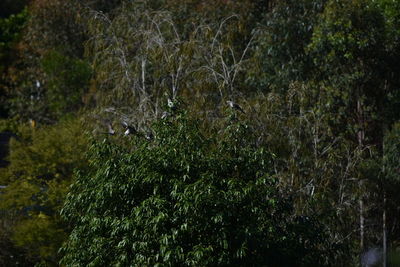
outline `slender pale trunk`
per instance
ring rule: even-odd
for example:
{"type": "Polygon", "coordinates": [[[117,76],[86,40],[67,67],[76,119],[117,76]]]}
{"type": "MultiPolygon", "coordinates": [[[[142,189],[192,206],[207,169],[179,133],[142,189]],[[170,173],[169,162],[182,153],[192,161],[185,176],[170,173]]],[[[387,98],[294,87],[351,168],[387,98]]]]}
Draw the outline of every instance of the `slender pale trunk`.
{"type": "MultiPolygon", "coordinates": [[[[359,204],[359,213],[360,219],[359,217],[360,229],[360,249],[361,253],[364,251],[365,247],[365,227],[364,206],[364,198],[363,200],[364,193],[363,191],[364,189],[362,177],[359,182],[360,191],[361,191],[360,195],[359,204]]],[[[359,128],[358,135],[358,142],[359,148],[362,152],[363,148],[363,144],[365,132],[364,131],[364,126],[363,113],[362,104],[360,98],[360,94],[358,94],[357,105],[357,112],[359,128]]]]}
{"type": "Polygon", "coordinates": [[[143,93],[146,93],[146,87],[145,78],[146,64],[146,60],[144,59],[143,58],[141,64],[141,68],[142,84],[142,89],[143,93]]]}
{"type": "MultiPolygon", "coordinates": [[[[382,255],[383,259],[382,263],[383,267],[387,267],[387,228],[386,207],[387,199],[385,185],[386,173],[385,162],[382,167],[382,171],[383,175],[382,184],[381,184],[383,191],[383,202],[382,223],[382,255]]],[[[382,141],[382,149],[383,153],[382,154],[384,158],[385,156],[385,143],[386,142],[382,141]]],[[[388,84],[387,80],[385,80],[384,90],[386,93],[388,84]]],[[[387,131],[385,123],[382,128],[384,133],[387,131]]]]}
{"type": "Polygon", "coordinates": [[[363,252],[364,250],[364,244],[365,236],[364,227],[365,223],[364,212],[364,203],[362,198],[360,198],[359,202],[360,222],[360,251],[363,252]]]}
{"type": "Polygon", "coordinates": [[[386,219],[386,193],[384,190],[383,197],[383,205],[382,224],[382,228],[383,234],[382,243],[383,241],[382,247],[383,245],[383,252],[382,250],[383,256],[383,267],[386,267],[387,265],[387,238],[386,219]]]}

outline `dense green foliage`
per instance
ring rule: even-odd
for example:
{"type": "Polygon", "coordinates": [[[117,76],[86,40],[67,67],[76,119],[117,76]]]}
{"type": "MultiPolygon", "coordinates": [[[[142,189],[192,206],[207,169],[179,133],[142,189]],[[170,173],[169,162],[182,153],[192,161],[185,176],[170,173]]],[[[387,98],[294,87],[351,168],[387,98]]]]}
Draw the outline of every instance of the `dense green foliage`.
{"type": "Polygon", "coordinates": [[[400,232],[398,206],[399,175],[400,67],[400,2],[392,0],[140,0],[5,0],[0,3],[0,134],[0,155],[6,154],[9,146],[8,167],[0,169],[0,247],[8,247],[0,252],[0,265],[55,265],[62,258],[65,265],[197,265],[204,266],[227,265],[309,265],[358,266],[361,252],[387,244],[389,258],[395,264],[400,232]],[[227,99],[240,104],[244,112],[233,113],[226,119],[227,99]],[[186,107],[166,107],[167,99],[182,99],[186,107]],[[92,147],[88,149],[86,134],[92,137],[92,147]],[[7,147],[9,133],[15,136],[7,147]],[[57,252],[66,240],[61,253],[57,252]],[[130,136],[123,135],[130,128],[130,136]]]}
{"type": "Polygon", "coordinates": [[[307,52],[307,47],[310,42],[314,28],[318,23],[318,15],[323,9],[326,0],[317,0],[313,1],[305,0],[287,0],[279,2],[273,12],[267,13],[261,22],[261,26],[257,35],[254,58],[257,68],[250,68],[250,75],[247,79],[249,84],[263,90],[268,90],[280,91],[288,88],[291,81],[303,81],[312,75],[313,59],[307,52]]]}
{"type": "Polygon", "coordinates": [[[150,141],[143,138],[134,138],[121,147],[110,140],[93,142],[89,155],[90,167],[88,172],[81,172],[69,193],[62,213],[75,227],[63,249],[64,256],[62,263],[68,266],[101,266],[110,265],[159,266],[308,266],[312,264],[322,265],[328,259],[327,238],[321,225],[314,219],[302,216],[294,216],[292,201],[279,192],[275,178],[271,177],[273,156],[263,148],[257,148],[247,126],[239,123],[227,123],[225,131],[205,137],[199,123],[179,114],[176,118],[157,122],[155,129],[155,139],[150,141]]]}
{"type": "Polygon", "coordinates": [[[21,32],[24,24],[27,19],[27,9],[23,9],[20,13],[10,15],[9,17],[4,18],[0,18],[0,83],[0,118],[3,118],[7,116],[7,108],[6,110],[7,102],[5,96],[6,94],[7,80],[7,72],[9,67],[15,59],[15,52],[14,48],[21,36],[21,32]]]}
{"type": "MultiPolygon", "coordinates": [[[[86,169],[84,154],[87,144],[87,140],[81,129],[81,123],[77,120],[69,120],[60,123],[56,126],[37,129],[21,125],[17,139],[12,140],[11,144],[10,165],[0,171],[0,184],[8,186],[2,190],[0,208],[4,213],[0,218],[3,224],[7,226],[4,239],[9,239],[25,251],[27,259],[32,262],[45,261],[49,264],[54,265],[58,262],[57,250],[66,236],[64,225],[60,218],[59,213],[66,193],[71,182],[74,168],[86,169]]],[[[6,261],[5,265],[13,264],[6,261]]]]}

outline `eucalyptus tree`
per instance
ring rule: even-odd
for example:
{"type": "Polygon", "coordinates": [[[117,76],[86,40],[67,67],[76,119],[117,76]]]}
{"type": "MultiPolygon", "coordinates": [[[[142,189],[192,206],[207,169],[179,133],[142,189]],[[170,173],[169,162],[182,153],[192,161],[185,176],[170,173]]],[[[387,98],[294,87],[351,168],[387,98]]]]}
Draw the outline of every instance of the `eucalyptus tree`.
{"type": "Polygon", "coordinates": [[[138,2],[126,1],[112,15],[92,10],[89,22],[89,33],[92,37],[86,47],[92,61],[95,75],[93,85],[94,95],[98,108],[115,107],[130,120],[135,120],[140,128],[165,111],[162,107],[167,98],[174,99],[179,96],[192,103],[193,111],[207,116],[223,105],[227,99],[240,95],[244,72],[243,65],[247,59],[252,38],[250,32],[239,45],[239,34],[244,18],[232,12],[202,19],[197,16],[191,18],[183,15],[183,7],[177,7],[171,2],[156,5],[151,1],[138,2]],[[181,27],[181,19],[185,19],[185,27],[181,27]]]}
{"type": "Polygon", "coordinates": [[[352,141],[354,146],[359,148],[363,161],[358,168],[357,178],[360,186],[359,203],[360,247],[362,249],[377,242],[380,238],[376,236],[374,227],[368,226],[368,221],[380,220],[375,211],[381,201],[375,201],[375,192],[380,192],[381,185],[376,182],[380,176],[383,139],[385,130],[395,118],[388,118],[387,114],[393,108],[393,104],[399,100],[392,96],[397,94],[398,78],[391,74],[399,67],[391,63],[395,54],[393,36],[388,35],[388,32],[392,32],[390,22],[379,2],[373,1],[359,0],[357,1],[329,1],[320,19],[320,23],[314,32],[308,50],[316,64],[315,79],[333,89],[327,91],[331,99],[330,105],[337,110],[333,118],[337,128],[345,138],[352,141]]]}
{"type": "Polygon", "coordinates": [[[281,92],[286,90],[291,82],[302,81],[308,80],[313,72],[313,59],[307,52],[307,47],[311,41],[314,29],[319,24],[319,14],[323,12],[326,0],[286,0],[282,1],[273,1],[272,9],[268,12],[263,13],[258,23],[258,27],[254,29],[255,35],[254,45],[252,47],[253,53],[249,64],[246,79],[248,85],[265,92],[270,90],[281,92]]]}
{"type": "Polygon", "coordinates": [[[31,1],[27,8],[28,15],[16,52],[18,56],[12,64],[11,72],[6,76],[11,86],[7,96],[10,109],[10,117],[17,117],[26,121],[30,119],[46,123],[53,123],[65,114],[78,109],[82,106],[82,97],[88,86],[88,80],[90,76],[90,67],[82,61],[83,53],[83,43],[86,37],[84,25],[77,20],[81,9],[75,0],[61,1],[46,1],[31,1]]]}

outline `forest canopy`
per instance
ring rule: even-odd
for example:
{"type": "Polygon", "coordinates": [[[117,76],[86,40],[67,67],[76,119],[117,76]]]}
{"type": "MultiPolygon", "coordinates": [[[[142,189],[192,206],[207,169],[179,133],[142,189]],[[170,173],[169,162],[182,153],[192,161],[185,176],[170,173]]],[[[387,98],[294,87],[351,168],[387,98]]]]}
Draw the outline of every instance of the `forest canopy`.
{"type": "Polygon", "coordinates": [[[377,264],[394,266],[400,262],[399,250],[400,125],[400,2],[391,0],[242,0],[143,0],[139,1],[117,0],[20,0],[2,2],[0,8],[0,160],[7,163],[0,171],[0,265],[9,266],[362,266],[377,264]]]}

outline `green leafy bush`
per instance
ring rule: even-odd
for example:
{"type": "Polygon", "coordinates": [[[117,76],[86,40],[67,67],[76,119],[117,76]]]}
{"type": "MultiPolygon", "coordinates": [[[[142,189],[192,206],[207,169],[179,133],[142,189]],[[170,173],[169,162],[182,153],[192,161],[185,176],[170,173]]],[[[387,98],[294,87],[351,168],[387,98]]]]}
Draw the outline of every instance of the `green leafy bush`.
{"type": "Polygon", "coordinates": [[[181,113],[172,118],[157,122],[154,127],[156,137],[150,141],[140,137],[134,138],[122,146],[109,139],[93,142],[89,155],[90,169],[86,172],[79,172],[67,198],[62,213],[73,229],[62,250],[63,256],[61,263],[70,266],[283,266],[322,265],[327,254],[325,249],[328,244],[321,226],[311,218],[294,215],[292,201],[278,190],[276,179],[271,176],[273,156],[264,149],[255,146],[251,131],[246,125],[236,122],[233,114],[225,130],[206,137],[198,122],[181,113]]]}

